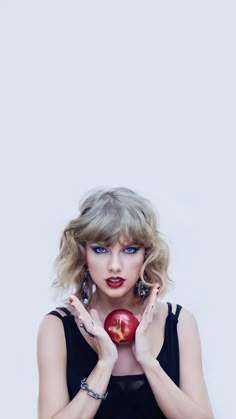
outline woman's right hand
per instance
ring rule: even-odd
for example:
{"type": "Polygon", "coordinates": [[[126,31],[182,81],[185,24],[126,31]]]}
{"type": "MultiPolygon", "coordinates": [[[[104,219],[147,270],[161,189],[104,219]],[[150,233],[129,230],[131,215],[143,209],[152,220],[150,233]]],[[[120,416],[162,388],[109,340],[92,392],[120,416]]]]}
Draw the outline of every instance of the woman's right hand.
{"type": "Polygon", "coordinates": [[[76,296],[72,295],[69,300],[70,303],[76,313],[75,315],[79,320],[80,327],[83,327],[88,334],[93,337],[95,345],[99,360],[101,360],[115,364],[118,358],[118,354],[116,346],[113,342],[110,337],[107,333],[104,328],[97,312],[95,309],[92,309],[88,312],[81,302],[76,296]]]}

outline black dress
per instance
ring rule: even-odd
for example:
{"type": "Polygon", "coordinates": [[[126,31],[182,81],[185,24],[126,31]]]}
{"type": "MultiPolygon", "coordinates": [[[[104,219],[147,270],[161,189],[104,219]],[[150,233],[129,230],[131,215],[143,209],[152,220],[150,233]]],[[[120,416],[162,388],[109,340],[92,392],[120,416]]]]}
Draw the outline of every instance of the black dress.
{"type": "MultiPolygon", "coordinates": [[[[137,374],[139,375],[111,376],[108,386],[108,396],[106,400],[102,401],[94,419],[165,419],[164,415],[161,411],[154,397],[145,374],[137,374]]],[[[70,400],[73,399],[80,389],[80,383],[83,378],[88,377],[91,372],[94,368],[98,360],[97,354],[86,341],[78,328],[73,316],[65,307],[61,308],[67,315],[63,316],[57,311],[52,311],[48,314],[54,315],[61,319],[64,328],[67,350],[67,383],[70,400]]],[[[168,314],[166,319],[163,345],[157,357],[157,359],[164,370],[177,386],[179,386],[179,351],[177,327],[179,313],[182,307],[177,304],[176,313],[172,313],[172,306],[168,301],[168,314]]]]}

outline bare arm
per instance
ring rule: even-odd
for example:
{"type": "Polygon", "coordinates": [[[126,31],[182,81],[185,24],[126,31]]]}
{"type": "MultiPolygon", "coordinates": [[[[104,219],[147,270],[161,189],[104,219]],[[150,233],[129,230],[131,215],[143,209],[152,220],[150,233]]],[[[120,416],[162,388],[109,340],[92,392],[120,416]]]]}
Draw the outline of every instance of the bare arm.
{"type": "MultiPolygon", "coordinates": [[[[86,391],[80,390],[71,402],[69,398],[66,380],[66,346],[63,326],[61,320],[54,316],[48,315],[43,320],[39,330],[38,337],[37,352],[38,358],[39,382],[38,419],[93,419],[100,405],[101,400],[97,400],[89,396],[86,391]]],[[[115,361],[114,359],[105,359],[101,356],[97,364],[87,379],[90,388],[100,395],[105,394],[115,361]]]]}
{"type": "Polygon", "coordinates": [[[180,387],[177,386],[164,371],[156,360],[150,357],[139,360],[144,370],[157,402],[164,414],[169,419],[214,419],[204,379],[202,368],[201,345],[197,326],[195,318],[189,311],[182,309],[180,313],[178,325],[178,331],[180,354],[180,387]]]}

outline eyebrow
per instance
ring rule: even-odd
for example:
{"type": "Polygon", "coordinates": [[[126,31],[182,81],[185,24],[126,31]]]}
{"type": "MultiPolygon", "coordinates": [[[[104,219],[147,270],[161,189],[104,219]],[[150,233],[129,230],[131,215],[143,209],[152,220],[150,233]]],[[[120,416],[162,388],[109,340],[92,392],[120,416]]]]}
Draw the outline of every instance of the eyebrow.
{"type": "MultiPolygon", "coordinates": [[[[140,247],[143,245],[133,242],[129,242],[131,243],[119,243],[121,247],[140,247]]],[[[87,243],[91,246],[109,247],[113,247],[112,246],[111,244],[107,244],[96,242],[89,242],[91,243],[87,243]]]]}

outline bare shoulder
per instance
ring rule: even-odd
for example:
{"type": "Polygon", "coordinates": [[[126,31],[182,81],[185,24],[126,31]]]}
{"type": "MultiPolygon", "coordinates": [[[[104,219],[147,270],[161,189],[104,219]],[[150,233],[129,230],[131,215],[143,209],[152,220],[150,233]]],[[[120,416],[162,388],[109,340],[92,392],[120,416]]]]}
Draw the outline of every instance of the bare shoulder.
{"type": "Polygon", "coordinates": [[[40,361],[41,358],[49,357],[51,353],[51,355],[56,352],[62,356],[66,354],[66,350],[65,337],[63,325],[61,319],[53,315],[46,315],[42,320],[38,332],[37,346],[38,354],[38,360],[40,361]]]}
{"type": "MultiPolygon", "coordinates": [[[[45,315],[40,324],[39,329],[39,336],[43,335],[49,331],[50,331],[50,333],[55,331],[55,333],[62,333],[62,331],[64,335],[63,328],[63,324],[61,319],[56,316],[52,314],[48,313],[49,314],[45,315]]],[[[61,310],[59,309],[53,310],[59,313],[61,317],[65,317],[67,315],[61,310]]]]}
{"type": "Polygon", "coordinates": [[[59,330],[63,331],[63,325],[61,319],[54,315],[48,314],[42,320],[39,326],[39,336],[48,332],[49,331],[51,332],[56,329],[57,331],[59,330]]]}
{"type": "MultiPolygon", "coordinates": [[[[179,329],[189,327],[197,327],[197,322],[195,317],[193,313],[179,304],[170,302],[169,305],[170,303],[171,310],[173,314],[176,314],[177,310],[177,306],[181,307],[178,317],[178,327],[179,329]]],[[[166,317],[168,313],[168,304],[167,302],[157,301],[157,307],[156,305],[157,310],[160,314],[162,316],[166,317]]]]}
{"type": "MultiPolygon", "coordinates": [[[[178,321],[177,326],[179,345],[180,352],[182,353],[187,352],[191,347],[191,351],[195,350],[194,351],[199,361],[201,361],[201,349],[200,338],[196,319],[193,313],[189,310],[176,303],[170,303],[170,307],[173,314],[175,315],[177,311],[177,306],[180,306],[181,308],[178,315],[178,321]]],[[[169,312],[169,310],[167,302],[163,302],[157,301],[157,309],[156,311],[158,319],[164,324],[169,312]]]]}
{"type": "MultiPolygon", "coordinates": [[[[156,307],[156,312],[159,313],[160,317],[161,317],[165,319],[167,316],[169,311],[168,307],[168,303],[163,301],[157,300],[156,307]]],[[[177,306],[178,305],[174,303],[170,303],[171,305],[171,309],[173,314],[177,313],[176,312],[177,306]]]]}
{"type": "Polygon", "coordinates": [[[181,320],[188,321],[192,321],[196,322],[195,316],[194,315],[190,310],[186,308],[181,306],[182,307],[180,313],[179,318],[180,322],[181,320]]]}
{"type": "Polygon", "coordinates": [[[199,404],[207,414],[210,419],[214,417],[211,406],[205,381],[202,365],[202,353],[200,337],[196,318],[194,314],[189,310],[183,307],[180,312],[177,326],[179,346],[180,362],[180,388],[194,401],[199,404]]]}
{"type": "Polygon", "coordinates": [[[63,324],[60,318],[53,315],[46,315],[43,319],[39,327],[37,345],[37,354],[39,378],[38,418],[41,419],[52,417],[57,412],[68,404],[69,400],[66,378],[66,344],[63,324]]]}
{"type": "Polygon", "coordinates": [[[177,329],[178,327],[178,335],[181,340],[185,340],[186,339],[188,340],[192,337],[190,336],[195,337],[196,340],[198,340],[198,344],[200,344],[200,340],[198,328],[197,321],[194,314],[189,310],[183,307],[182,308],[179,315],[177,329]]]}

